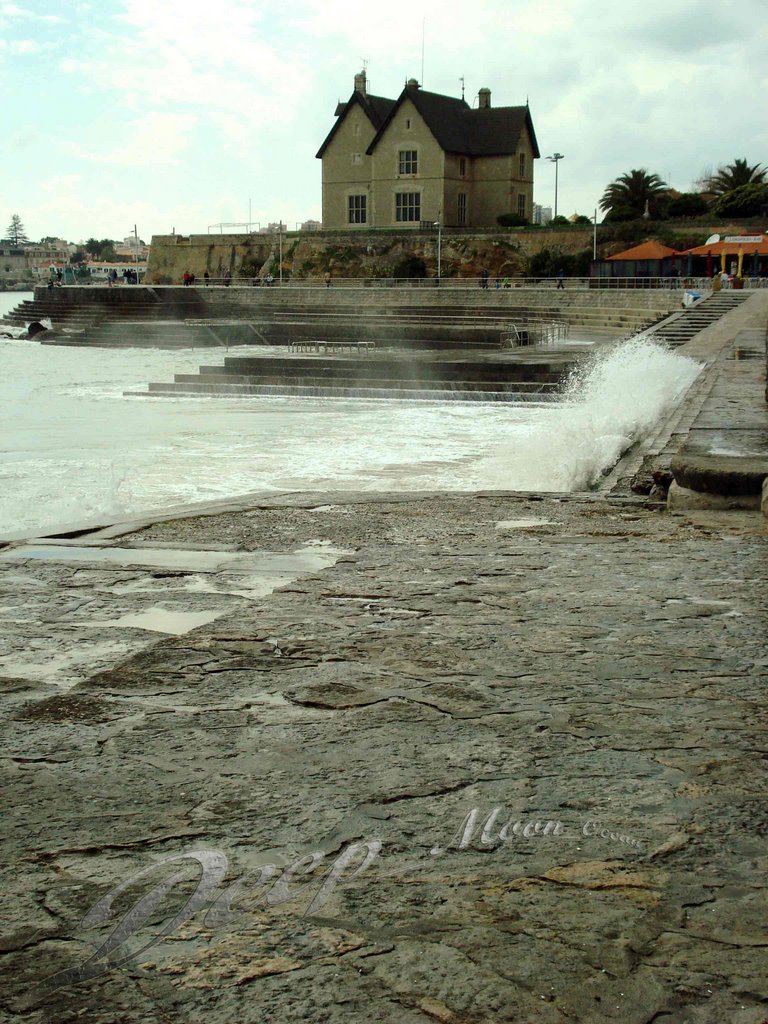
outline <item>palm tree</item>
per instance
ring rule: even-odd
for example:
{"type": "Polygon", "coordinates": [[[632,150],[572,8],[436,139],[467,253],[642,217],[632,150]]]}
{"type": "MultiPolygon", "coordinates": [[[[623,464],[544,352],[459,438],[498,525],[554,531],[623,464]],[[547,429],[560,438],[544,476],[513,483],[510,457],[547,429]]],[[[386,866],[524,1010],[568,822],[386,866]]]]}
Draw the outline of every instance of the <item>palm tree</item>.
{"type": "Polygon", "coordinates": [[[656,174],[650,173],[643,167],[618,176],[616,180],[607,186],[599,204],[602,211],[625,211],[642,217],[647,203],[652,213],[660,195],[666,191],[668,185],[656,174]]]}
{"type": "Polygon", "coordinates": [[[705,190],[720,195],[724,194],[744,185],[765,183],[768,169],[757,164],[750,166],[745,159],[736,159],[733,163],[719,167],[716,173],[708,177],[703,183],[705,190]]]}

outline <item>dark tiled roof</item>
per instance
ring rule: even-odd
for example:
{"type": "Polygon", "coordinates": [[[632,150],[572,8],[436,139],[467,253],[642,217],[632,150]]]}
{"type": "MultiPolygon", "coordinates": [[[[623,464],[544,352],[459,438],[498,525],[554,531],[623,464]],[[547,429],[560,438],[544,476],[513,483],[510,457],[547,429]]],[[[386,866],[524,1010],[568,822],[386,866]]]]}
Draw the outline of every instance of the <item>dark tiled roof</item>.
{"type": "Polygon", "coordinates": [[[513,153],[517,150],[520,137],[527,123],[535,158],[540,155],[529,109],[527,106],[474,109],[470,112],[471,132],[471,149],[467,154],[474,156],[486,156],[513,153]]]}
{"type": "Polygon", "coordinates": [[[464,100],[428,92],[414,86],[406,86],[396,103],[388,100],[391,106],[367,150],[368,155],[372,153],[398,109],[407,98],[411,100],[437,141],[444,151],[469,156],[486,156],[512,154],[516,153],[523,128],[527,125],[536,158],[540,155],[528,106],[471,109],[464,100]]]}
{"type": "Polygon", "coordinates": [[[359,105],[366,114],[374,128],[378,130],[386,120],[391,110],[395,105],[396,101],[381,97],[363,94],[355,90],[347,103],[338,103],[335,113],[337,120],[315,156],[321,158],[347,114],[355,104],[359,105]]]}

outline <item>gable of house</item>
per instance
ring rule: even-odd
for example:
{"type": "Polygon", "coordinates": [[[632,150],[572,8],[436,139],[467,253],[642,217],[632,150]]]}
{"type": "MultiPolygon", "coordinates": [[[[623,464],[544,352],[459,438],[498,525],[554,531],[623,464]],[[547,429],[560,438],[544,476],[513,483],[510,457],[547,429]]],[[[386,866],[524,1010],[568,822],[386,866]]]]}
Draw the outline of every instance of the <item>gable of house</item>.
{"type": "Polygon", "coordinates": [[[479,90],[479,108],[471,108],[464,100],[426,91],[414,80],[409,80],[397,100],[367,96],[364,73],[356,76],[353,97],[336,108],[337,120],[317,154],[323,161],[323,222],[326,227],[368,226],[375,227],[419,226],[421,222],[441,221],[445,226],[493,227],[500,213],[516,212],[530,218],[533,211],[533,162],[540,154],[528,106],[492,108],[490,89],[479,90]]]}

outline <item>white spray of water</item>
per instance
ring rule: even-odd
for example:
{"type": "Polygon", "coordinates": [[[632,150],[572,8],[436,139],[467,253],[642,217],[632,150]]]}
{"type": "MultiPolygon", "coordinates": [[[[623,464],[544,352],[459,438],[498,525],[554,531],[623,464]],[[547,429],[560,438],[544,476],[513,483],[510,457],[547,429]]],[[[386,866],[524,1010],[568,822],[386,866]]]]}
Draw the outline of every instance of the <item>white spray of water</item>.
{"type": "Polygon", "coordinates": [[[586,489],[597,482],[605,470],[612,466],[624,451],[647,432],[680,398],[701,371],[701,364],[677,354],[642,335],[621,344],[581,366],[572,375],[564,389],[564,400],[523,432],[508,457],[490,459],[485,471],[492,474],[498,486],[521,490],[572,491],[586,489]]]}

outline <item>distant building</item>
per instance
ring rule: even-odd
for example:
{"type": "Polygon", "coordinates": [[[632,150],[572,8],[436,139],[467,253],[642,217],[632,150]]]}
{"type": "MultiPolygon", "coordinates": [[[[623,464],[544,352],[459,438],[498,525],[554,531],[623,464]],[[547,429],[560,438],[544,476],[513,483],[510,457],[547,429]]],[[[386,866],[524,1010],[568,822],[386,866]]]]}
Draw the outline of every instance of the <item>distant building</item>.
{"type": "Polygon", "coordinates": [[[302,232],[310,232],[317,231],[321,230],[322,226],[321,222],[316,220],[308,220],[300,224],[302,232]]]}
{"type": "Polygon", "coordinates": [[[122,280],[124,271],[138,271],[140,279],[143,278],[147,270],[147,260],[141,260],[138,262],[131,260],[119,260],[114,262],[90,261],[85,265],[90,275],[91,279],[95,281],[106,280],[110,271],[114,269],[118,275],[118,279],[122,280]]]}
{"type": "Polygon", "coordinates": [[[685,255],[655,240],[650,240],[602,260],[592,261],[590,272],[592,277],[632,278],[655,278],[672,276],[679,265],[674,262],[685,255]]]}
{"type": "Polygon", "coordinates": [[[355,76],[353,96],[336,107],[336,122],[316,155],[322,161],[323,225],[324,229],[415,228],[438,221],[447,227],[496,227],[499,214],[514,212],[530,220],[533,212],[534,161],[540,155],[528,106],[492,107],[490,89],[480,89],[477,108],[472,108],[462,99],[425,91],[411,78],[397,100],[369,95],[365,71],[355,76]]]}
{"type": "Polygon", "coordinates": [[[17,245],[7,241],[0,241],[0,282],[30,281],[48,277],[51,265],[56,268],[67,266],[69,259],[69,245],[58,240],[54,242],[36,243],[24,243],[17,245]]]}
{"type": "Polygon", "coordinates": [[[133,235],[129,235],[124,238],[122,243],[115,243],[114,248],[115,254],[122,257],[131,257],[135,259],[138,255],[139,260],[147,261],[149,253],[149,247],[142,239],[138,239],[133,235]]]}
{"type": "Polygon", "coordinates": [[[533,214],[532,223],[539,225],[546,226],[552,219],[552,207],[544,207],[539,204],[533,203],[533,214]]]}

